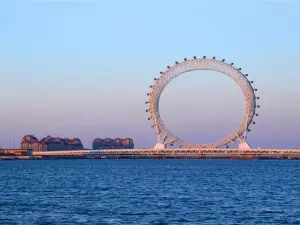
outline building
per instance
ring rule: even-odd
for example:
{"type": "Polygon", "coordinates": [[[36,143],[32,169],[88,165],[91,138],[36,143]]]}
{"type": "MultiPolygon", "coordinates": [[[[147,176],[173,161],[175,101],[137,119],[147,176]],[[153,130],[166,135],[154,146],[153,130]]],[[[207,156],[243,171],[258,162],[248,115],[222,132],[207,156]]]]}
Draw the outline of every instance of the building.
{"type": "Polygon", "coordinates": [[[30,149],[34,151],[47,151],[47,147],[46,147],[45,143],[40,142],[34,135],[25,135],[21,140],[20,148],[23,149],[30,149]]]}
{"type": "Polygon", "coordinates": [[[122,138],[117,138],[113,139],[109,138],[101,139],[102,138],[97,138],[95,139],[94,140],[92,144],[94,150],[95,149],[133,149],[134,147],[134,143],[132,139],[130,138],[120,139],[122,138]]]}
{"type": "Polygon", "coordinates": [[[71,150],[84,149],[83,145],[80,139],[76,138],[71,139],[67,138],[52,137],[50,136],[45,137],[40,140],[39,140],[33,135],[26,135],[21,139],[21,143],[20,145],[21,149],[30,149],[33,151],[41,151],[62,150],[71,150]]]}

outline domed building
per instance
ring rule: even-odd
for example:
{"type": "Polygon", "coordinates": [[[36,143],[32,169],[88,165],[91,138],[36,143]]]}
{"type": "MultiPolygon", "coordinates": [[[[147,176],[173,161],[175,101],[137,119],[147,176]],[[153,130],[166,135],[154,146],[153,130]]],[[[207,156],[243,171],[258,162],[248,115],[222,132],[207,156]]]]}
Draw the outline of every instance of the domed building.
{"type": "Polygon", "coordinates": [[[34,141],[38,141],[38,140],[34,135],[26,135],[21,139],[22,143],[24,141],[32,142],[34,141]]]}
{"type": "Polygon", "coordinates": [[[67,138],[62,138],[49,136],[49,135],[39,140],[34,136],[32,135],[27,135],[22,138],[21,143],[21,149],[30,149],[33,151],[41,151],[62,150],[67,150],[84,149],[84,148],[80,139],[76,138],[71,139],[67,138]]]}
{"type": "Polygon", "coordinates": [[[25,135],[21,140],[20,148],[23,149],[30,149],[34,151],[47,151],[47,146],[43,143],[42,143],[33,135],[25,135]]]}
{"type": "Polygon", "coordinates": [[[95,149],[133,149],[134,147],[134,143],[132,139],[130,138],[120,139],[122,138],[117,138],[113,139],[109,138],[101,139],[102,138],[97,138],[95,139],[94,140],[92,144],[94,150],[95,149]]]}
{"type": "Polygon", "coordinates": [[[134,147],[134,143],[132,139],[130,138],[125,138],[123,142],[123,143],[126,147],[127,145],[129,149],[133,149],[134,147]]]}
{"type": "Polygon", "coordinates": [[[83,145],[80,139],[79,138],[75,138],[71,139],[67,138],[63,140],[67,141],[66,142],[68,146],[68,148],[69,148],[73,150],[84,149],[83,145]]]}

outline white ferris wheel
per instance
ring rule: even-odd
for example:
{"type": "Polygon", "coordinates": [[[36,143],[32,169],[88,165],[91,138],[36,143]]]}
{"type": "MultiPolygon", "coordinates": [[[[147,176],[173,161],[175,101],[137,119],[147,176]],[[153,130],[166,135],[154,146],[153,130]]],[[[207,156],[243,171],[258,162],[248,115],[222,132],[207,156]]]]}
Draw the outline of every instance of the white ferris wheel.
{"type": "Polygon", "coordinates": [[[241,68],[236,68],[233,63],[226,63],[224,59],[218,61],[215,57],[211,58],[204,56],[201,58],[194,57],[190,59],[185,58],[183,62],[177,62],[177,60],[173,66],[168,66],[164,72],[160,72],[160,77],[154,79],[154,84],[150,86],[151,92],[146,94],[150,97],[146,102],[149,106],[146,112],[148,112],[149,116],[148,120],[152,120],[153,126],[156,130],[158,141],[154,148],[157,149],[165,149],[168,144],[172,146],[175,142],[182,148],[216,148],[233,143],[237,145],[241,149],[250,149],[250,147],[246,140],[247,134],[250,130],[249,127],[251,123],[256,124],[253,120],[254,116],[259,116],[255,109],[261,107],[255,103],[258,98],[254,93],[258,90],[252,86],[253,82],[248,80],[248,74],[241,73],[241,68]],[[175,135],[167,129],[162,120],[159,111],[159,105],[160,97],[164,89],[170,81],[178,76],[191,71],[195,71],[198,70],[206,70],[218,72],[231,78],[240,88],[244,96],[245,110],[243,119],[232,133],[222,139],[211,143],[203,144],[193,144],[185,141],[175,135]]]}

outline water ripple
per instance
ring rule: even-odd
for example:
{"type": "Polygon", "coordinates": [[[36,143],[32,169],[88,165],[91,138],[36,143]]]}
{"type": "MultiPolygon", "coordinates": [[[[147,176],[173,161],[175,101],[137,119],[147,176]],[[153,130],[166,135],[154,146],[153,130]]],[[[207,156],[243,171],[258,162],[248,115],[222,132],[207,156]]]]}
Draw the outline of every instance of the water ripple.
{"type": "Polygon", "coordinates": [[[299,174],[300,165],[299,161],[223,160],[62,160],[52,161],[2,161],[0,165],[0,188],[1,192],[0,211],[0,224],[129,224],[221,224],[300,224],[300,191],[299,174]]]}

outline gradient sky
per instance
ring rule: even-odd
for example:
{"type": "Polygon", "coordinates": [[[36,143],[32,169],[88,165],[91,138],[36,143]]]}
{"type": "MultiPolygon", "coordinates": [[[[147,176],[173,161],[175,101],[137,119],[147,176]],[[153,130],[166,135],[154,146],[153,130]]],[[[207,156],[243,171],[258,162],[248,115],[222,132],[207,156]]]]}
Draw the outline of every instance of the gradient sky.
{"type": "MultiPolygon", "coordinates": [[[[137,147],[151,147],[155,144],[156,136],[147,118],[145,101],[149,86],[164,68],[185,57],[202,56],[215,56],[234,63],[248,73],[259,91],[260,103],[259,116],[256,120],[257,124],[253,127],[248,140],[253,147],[273,147],[300,148],[300,106],[299,102],[300,92],[299,84],[300,58],[300,1],[276,0],[261,1],[187,0],[153,0],[149,1],[119,0],[102,1],[90,0],[13,0],[0,2],[0,76],[1,80],[0,99],[1,103],[0,132],[0,147],[18,147],[20,139],[24,134],[33,134],[40,138],[46,135],[81,138],[86,148],[91,146],[92,140],[96,137],[132,137],[137,147]]],[[[179,136],[195,143],[204,143],[224,136],[233,129],[242,117],[243,111],[243,99],[238,87],[228,78],[214,73],[194,72],[187,76],[183,76],[172,81],[163,94],[161,101],[161,113],[166,125],[179,136]]]]}

